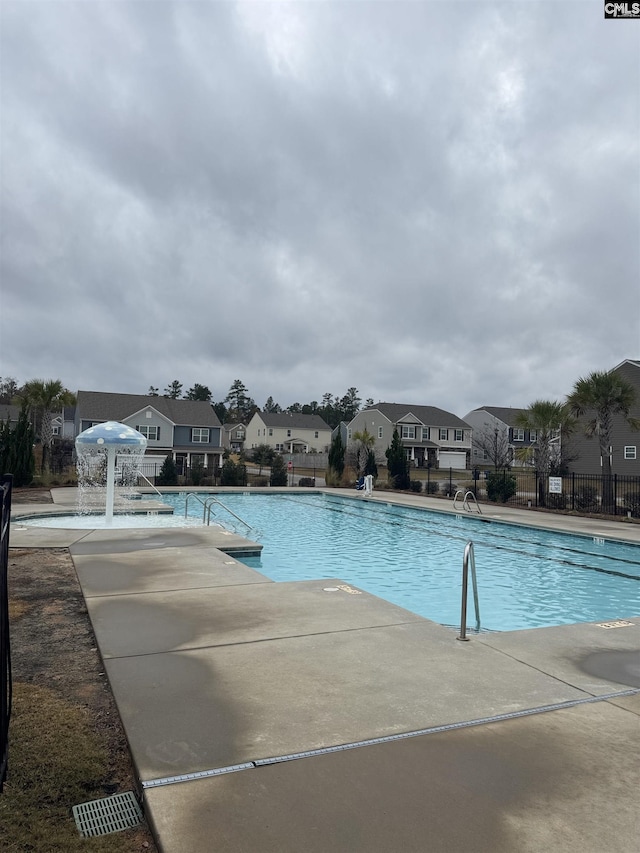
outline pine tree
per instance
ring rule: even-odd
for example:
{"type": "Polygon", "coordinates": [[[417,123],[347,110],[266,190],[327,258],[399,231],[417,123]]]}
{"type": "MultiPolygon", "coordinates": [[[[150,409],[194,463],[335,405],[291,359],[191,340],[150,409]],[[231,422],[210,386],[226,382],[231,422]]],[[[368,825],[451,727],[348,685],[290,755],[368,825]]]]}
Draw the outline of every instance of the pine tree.
{"type": "Polygon", "coordinates": [[[274,459],[271,467],[270,486],[286,486],[288,481],[286,466],[282,455],[278,454],[274,459]]]}
{"type": "Polygon", "coordinates": [[[342,440],[340,430],[338,430],[335,436],[332,440],[328,456],[328,466],[331,471],[335,472],[338,482],[342,477],[345,465],[345,447],[342,440]]]}
{"type": "Polygon", "coordinates": [[[400,439],[397,429],[394,429],[392,441],[389,447],[385,452],[387,458],[389,479],[392,483],[395,489],[403,490],[410,489],[409,466],[404,447],[400,439]]]}
{"type": "Polygon", "coordinates": [[[160,472],[156,480],[156,485],[169,486],[178,485],[178,478],[177,469],[172,454],[168,454],[165,459],[161,467],[160,472]]]}

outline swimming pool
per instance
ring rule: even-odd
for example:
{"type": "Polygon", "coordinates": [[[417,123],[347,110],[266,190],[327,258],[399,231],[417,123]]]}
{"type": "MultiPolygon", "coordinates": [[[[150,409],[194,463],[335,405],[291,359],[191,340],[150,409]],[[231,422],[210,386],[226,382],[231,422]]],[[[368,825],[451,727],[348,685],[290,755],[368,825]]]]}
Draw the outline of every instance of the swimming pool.
{"type": "MultiPolygon", "coordinates": [[[[249,493],[217,495],[226,506],[252,526],[251,532],[218,506],[214,520],[263,545],[262,557],[242,560],[276,582],[336,577],[443,625],[459,626],[462,558],[466,541],[474,541],[482,629],[503,631],[584,622],[601,622],[640,616],[640,546],[487,521],[472,517],[313,493],[306,495],[265,495],[249,493]]],[[[185,495],[163,495],[178,513],[184,514],[185,495]]],[[[202,505],[192,499],[188,513],[202,517],[202,505]]],[[[470,602],[469,624],[475,620],[470,602]]]]}

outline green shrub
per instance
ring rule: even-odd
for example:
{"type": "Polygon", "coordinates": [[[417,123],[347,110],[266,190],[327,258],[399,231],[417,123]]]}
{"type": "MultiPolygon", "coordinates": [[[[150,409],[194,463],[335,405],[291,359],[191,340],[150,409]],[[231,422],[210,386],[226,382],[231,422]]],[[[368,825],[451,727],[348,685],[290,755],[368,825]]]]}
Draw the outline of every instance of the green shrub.
{"type": "Polygon", "coordinates": [[[223,463],[221,471],[221,485],[226,486],[242,486],[246,485],[246,466],[241,462],[235,463],[231,458],[227,458],[223,463]]]}
{"type": "Polygon", "coordinates": [[[327,467],[325,471],[325,483],[327,487],[339,487],[343,485],[342,480],[344,476],[331,467],[327,467]]]}
{"type": "Polygon", "coordinates": [[[626,512],[630,512],[632,517],[636,518],[640,518],[640,489],[631,489],[624,494],[623,499],[623,507],[626,512]]]}
{"type": "Polygon", "coordinates": [[[299,479],[298,485],[304,487],[315,487],[315,479],[307,477],[303,477],[299,479]]]}
{"type": "Polygon", "coordinates": [[[567,507],[567,496],[560,494],[548,494],[546,497],[546,506],[548,509],[561,510],[565,510],[567,507]]]}
{"type": "Polygon", "coordinates": [[[274,458],[271,469],[270,484],[272,486],[286,486],[288,483],[288,477],[284,459],[281,455],[278,455],[274,458]]]}
{"type": "Polygon", "coordinates": [[[573,506],[576,510],[585,511],[597,511],[598,507],[597,492],[596,488],[591,486],[585,486],[573,493],[573,506]]]}
{"type": "Polygon", "coordinates": [[[422,482],[419,480],[411,480],[410,483],[410,490],[413,492],[420,493],[422,490],[422,482]]]}
{"type": "Polygon", "coordinates": [[[156,484],[163,486],[172,486],[178,484],[178,477],[176,465],[172,455],[168,453],[162,465],[159,473],[156,479],[156,484]]]}
{"type": "Polygon", "coordinates": [[[494,503],[499,501],[505,503],[516,494],[517,488],[517,480],[515,476],[505,471],[490,472],[486,480],[487,498],[494,503]]]}
{"type": "Polygon", "coordinates": [[[430,494],[437,494],[439,491],[439,485],[438,481],[434,480],[424,482],[424,489],[425,493],[430,494]]]}
{"type": "Polygon", "coordinates": [[[196,462],[191,466],[190,473],[190,484],[197,487],[202,485],[205,475],[205,470],[204,465],[200,462],[196,462]]]}

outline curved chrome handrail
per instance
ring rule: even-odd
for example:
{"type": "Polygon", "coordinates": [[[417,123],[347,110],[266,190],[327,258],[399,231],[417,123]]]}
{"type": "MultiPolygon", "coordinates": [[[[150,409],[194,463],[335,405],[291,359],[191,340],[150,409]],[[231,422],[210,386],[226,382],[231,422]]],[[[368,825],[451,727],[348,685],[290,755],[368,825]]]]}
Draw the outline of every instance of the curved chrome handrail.
{"type": "Polygon", "coordinates": [[[480,631],[480,620],[479,605],[473,542],[470,540],[465,546],[463,558],[462,590],[461,613],[461,621],[460,634],[456,639],[463,641],[469,641],[466,635],[467,623],[468,574],[469,572],[469,565],[471,565],[471,571],[473,590],[476,619],[476,631],[480,631]]]}

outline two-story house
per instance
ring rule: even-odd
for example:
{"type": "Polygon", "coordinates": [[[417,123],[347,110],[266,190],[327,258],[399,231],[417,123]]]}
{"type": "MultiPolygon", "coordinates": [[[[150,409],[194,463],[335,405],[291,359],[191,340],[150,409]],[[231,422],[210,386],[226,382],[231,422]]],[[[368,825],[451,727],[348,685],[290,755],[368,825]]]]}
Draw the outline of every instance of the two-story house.
{"type": "Polygon", "coordinates": [[[471,462],[473,467],[490,466],[500,468],[511,466],[518,467],[527,464],[524,451],[537,443],[537,432],[527,430],[517,425],[518,417],[526,413],[526,409],[510,407],[481,406],[465,415],[464,420],[473,427],[473,440],[471,462]]]}
{"type": "Polygon", "coordinates": [[[238,453],[243,450],[246,436],[246,426],[241,423],[223,423],[222,439],[224,448],[234,453],[238,453]]]}
{"type": "MultiPolygon", "coordinates": [[[[613,474],[640,476],[640,431],[633,429],[621,414],[615,414],[612,418],[611,441],[610,448],[611,470],[613,474]]],[[[584,428],[586,422],[594,416],[592,411],[580,420],[571,437],[571,460],[568,465],[570,471],[581,474],[602,474],[599,442],[597,436],[589,438],[585,435],[584,428]]],[[[635,403],[629,413],[632,418],[640,419],[640,360],[626,359],[611,370],[616,373],[633,387],[636,393],[635,403]]]]}
{"type": "Polygon", "coordinates": [[[245,449],[249,450],[259,445],[265,444],[280,452],[287,453],[319,453],[327,451],[331,442],[331,429],[319,415],[279,413],[255,412],[246,429],[245,449]]]}
{"type": "Polygon", "coordinates": [[[145,436],[147,444],[143,467],[161,465],[168,454],[172,455],[179,470],[200,463],[206,468],[219,467],[222,451],[222,426],[210,403],[203,401],[194,401],[156,396],[123,394],[86,391],[78,391],[77,395],[75,419],[76,435],[93,425],[110,420],[118,421],[134,428],[145,436]]]}
{"type": "Polygon", "coordinates": [[[355,434],[366,430],[375,440],[374,449],[378,458],[384,459],[384,453],[391,443],[396,428],[410,462],[417,467],[424,467],[465,469],[469,467],[472,438],[472,430],[469,424],[454,414],[432,406],[411,405],[381,402],[360,411],[348,425],[346,441],[351,442],[355,434]]]}

